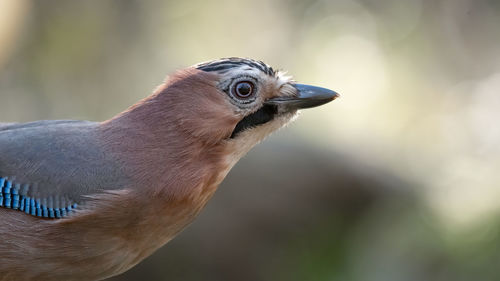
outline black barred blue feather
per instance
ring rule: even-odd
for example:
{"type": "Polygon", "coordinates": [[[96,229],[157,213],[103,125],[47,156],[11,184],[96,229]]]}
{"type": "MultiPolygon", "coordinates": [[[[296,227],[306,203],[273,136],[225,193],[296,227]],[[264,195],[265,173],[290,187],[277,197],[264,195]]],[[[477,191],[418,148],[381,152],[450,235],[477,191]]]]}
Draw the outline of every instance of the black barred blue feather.
{"type": "Polygon", "coordinates": [[[111,157],[105,153],[96,136],[96,127],[98,123],[83,121],[40,121],[28,123],[1,124],[0,129],[0,207],[16,210],[39,217],[50,218],[61,218],[71,215],[73,211],[88,200],[89,196],[111,190],[122,188],[127,178],[111,157]]]}
{"type": "Polygon", "coordinates": [[[28,194],[29,186],[16,183],[5,178],[0,177],[0,207],[3,207],[21,211],[35,216],[47,218],[60,218],[65,217],[70,214],[73,210],[77,208],[78,204],[76,203],[54,202],[52,198],[30,198],[28,194]]]}

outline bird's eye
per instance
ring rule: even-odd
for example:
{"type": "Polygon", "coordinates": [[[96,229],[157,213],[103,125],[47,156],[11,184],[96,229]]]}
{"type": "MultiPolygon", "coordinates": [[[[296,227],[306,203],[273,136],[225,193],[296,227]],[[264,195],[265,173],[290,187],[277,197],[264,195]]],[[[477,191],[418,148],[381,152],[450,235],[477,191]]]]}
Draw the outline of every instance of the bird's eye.
{"type": "Polygon", "coordinates": [[[254,90],[254,86],[252,82],[246,81],[243,81],[236,83],[233,88],[233,93],[236,97],[244,99],[250,98],[253,94],[254,90]]]}

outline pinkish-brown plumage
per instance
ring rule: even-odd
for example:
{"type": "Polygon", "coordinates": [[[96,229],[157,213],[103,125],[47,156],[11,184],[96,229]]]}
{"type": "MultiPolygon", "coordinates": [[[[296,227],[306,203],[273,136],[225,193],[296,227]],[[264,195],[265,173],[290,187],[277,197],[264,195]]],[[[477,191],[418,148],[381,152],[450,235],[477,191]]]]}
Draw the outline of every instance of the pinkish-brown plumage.
{"type": "MultiPolygon", "coordinates": [[[[55,149],[67,149],[63,156],[71,153],[73,143],[78,142],[75,147],[90,146],[88,157],[84,151],[57,164],[59,159],[23,160],[13,168],[3,163],[0,149],[0,175],[21,181],[58,179],[69,173],[72,179],[55,183],[58,192],[68,192],[64,187],[65,182],[78,187],[77,177],[83,176],[93,179],[92,186],[98,185],[95,190],[86,187],[87,193],[76,193],[82,202],[76,212],[62,219],[49,219],[32,216],[15,210],[0,208],[0,238],[0,280],[99,280],[123,272],[136,264],[173,238],[196,217],[234,164],[252,147],[270,133],[287,123],[295,114],[295,109],[280,113],[278,107],[270,120],[241,131],[234,137],[235,129],[244,118],[258,112],[265,102],[274,98],[294,97],[298,94],[290,81],[274,73],[266,73],[243,64],[224,71],[214,71],[193,67],[175,73],[150,96],[110,120],[100,123],[87,123],[71,128],[71,134],[61,134],[71,139],[75,134],[86,141],[63,142],[55,149]],[[253,77],[259,84],[255,105],[240,108],[221,87],[222,82],[237,76],[242,72],[253,77]],[[37,176],[51,165],[57,165],[57,176],[37,176]]],[[[43,130],[58,133],[69,129],[65,123],[52,127],[44,124],[43,130]]],[[[0,127],[0,147],[9,145],[8,141],[2,142],[3,127],[0,127]]]]}

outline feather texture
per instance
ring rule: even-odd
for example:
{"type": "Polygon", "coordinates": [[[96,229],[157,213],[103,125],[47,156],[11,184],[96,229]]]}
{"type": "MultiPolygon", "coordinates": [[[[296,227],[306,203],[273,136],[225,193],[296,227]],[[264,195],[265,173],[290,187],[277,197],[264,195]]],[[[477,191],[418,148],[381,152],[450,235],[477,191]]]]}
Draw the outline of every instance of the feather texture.
{"type": "Polygon", "coordinates": [[[236,59],[229,59],[186,69],[175,73],[151,95],[113,118],[104,122],[73,121],[69,120],[6,124],[0,122],[0,174],[3,202],[20,204],[14,208],[0,208],[0,280],[100,280],[127,270],[173,238],[192,221],[205,205],[234,164],[259,141],[288,122],[295,116],[295,112],[280,113],[274,108],[263,107],[264,100],[280,96],[288,96],[296,94],[288,79],[279,76],[271,68],[259,61],[236,59]],[[220,87],[222,81],[232,81],[231,75],[253,75],[252,81],[259,83],[259,93],[250,107],[239,108],[220,87]],[[59,219],[44,218],[44,209],[61,212],[76,203],[78,207],[59,219]]]}
{"type": "Polygon", "coordinates": [[[224,139],[230,136],[237,119],[228,108],[229,104],[215,88],[206,87],[215,84],[215,75],[192,69],[180,72],[173,76],[152,95],[111,120],[101,123],[82,121],[41,121],[30,123],[9,125],[0,129],[0,175],[15,183],[30,184],[27,195],[34,198],[59,198],[78,203],[78,207],[70,216],[57,220],[49,220],[28,215],[15,210],[0,208],[0,236],[5,242],[0,243],[0,280],[98,280],[124,271],[134,265],[171,239],[193,220],[206,203],[230,168],[225,155],[224,139]],[[79,264],[76,268],[69,264],[79,264]]]}

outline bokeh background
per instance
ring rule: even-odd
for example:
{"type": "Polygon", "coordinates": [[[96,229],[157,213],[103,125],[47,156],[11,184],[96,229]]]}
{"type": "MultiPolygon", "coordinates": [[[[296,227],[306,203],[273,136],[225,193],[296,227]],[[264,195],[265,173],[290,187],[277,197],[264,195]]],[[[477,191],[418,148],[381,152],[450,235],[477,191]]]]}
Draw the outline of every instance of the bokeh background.
{"type": "Polygon", "coordinates": [[[109,118],[150,93],[171,71],[203,61],[230,56],[250,57],[262,60],[275,67],[288,70],[298,81],[330,88],[342,94],[341,98],[323,107],[305,111],[293,125],[276,133],[254,149],[236,165],[200,217],[178,237],[132,270],[110,280],[249,280],[380,281],[401,280],[499,280],[500,272],[500,127],[500,2],[495,0],[397,0],[375,1],[366,0],[188,1],[56,1],[0,0],[0,121],[20,122],[41,119],[76,119],[103,120],[109,118]]]}

